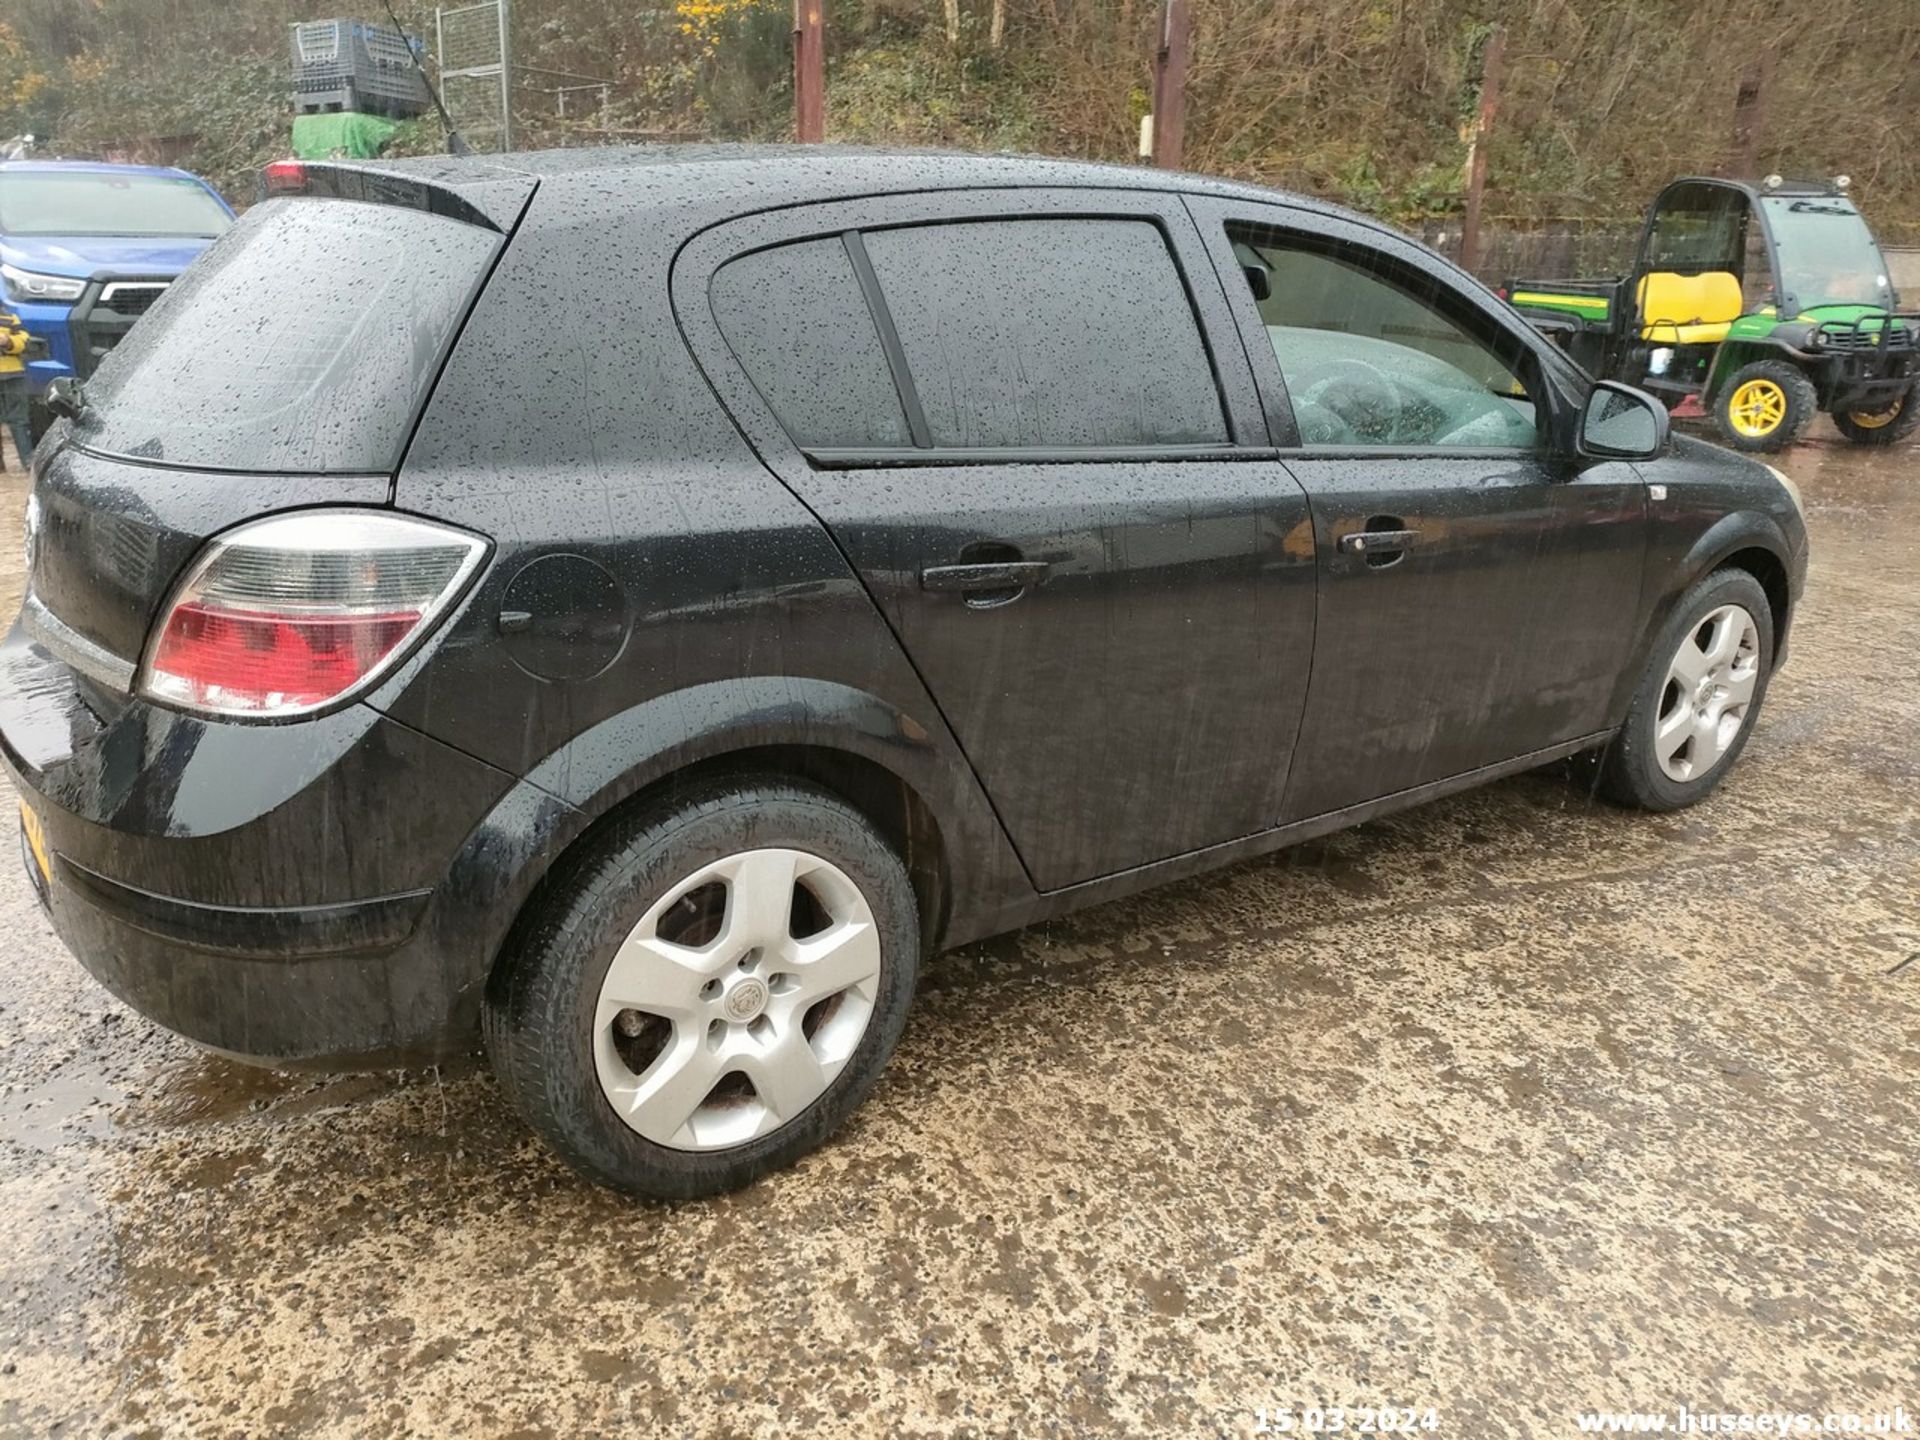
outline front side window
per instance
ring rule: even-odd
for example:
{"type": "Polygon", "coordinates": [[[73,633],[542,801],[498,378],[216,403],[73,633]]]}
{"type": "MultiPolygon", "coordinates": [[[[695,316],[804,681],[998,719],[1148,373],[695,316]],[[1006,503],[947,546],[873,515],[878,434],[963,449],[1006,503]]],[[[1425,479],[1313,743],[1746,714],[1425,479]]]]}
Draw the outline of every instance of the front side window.
{"type": "Polygon", "coordinates": [[[1158,226],[1141,220],[1039,219],[954,223],[867,232],[865,242],[936,449],[1138,447],[1226,443],[1228,435],[1215,377],[1181,277],[1158,226]]]}
{"type": "Polygon", "coordinates": [[[1533,448],[1539,441],[1539,417],[1535,401],[1521,377],[1522,356],[1518,349],[1504,355],[1445,314],[1438,283],[1388,278],[1366,264],[1368,257],[1246,231],[1232,235],[1234,248],[1283,374],[1303,446],[1533,448]]]}

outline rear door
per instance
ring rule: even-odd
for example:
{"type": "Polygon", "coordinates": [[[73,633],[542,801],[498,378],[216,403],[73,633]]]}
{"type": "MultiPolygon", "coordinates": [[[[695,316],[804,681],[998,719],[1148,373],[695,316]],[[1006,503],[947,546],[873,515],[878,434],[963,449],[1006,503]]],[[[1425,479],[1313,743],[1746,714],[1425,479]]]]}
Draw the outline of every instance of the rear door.
{"type": "Polygon", "coordinates": [[[1556,413],[1573,398],[1557,394],[1528,337],[1419,248],[1345,220],[1252,203],[1194,199],[1191,206],[1232,297],[1285,463],[1310,495],[1321,580],[1318,640],[1298,759],[1281,818],[1294,821],[1473,771],[1604,730],[1637,613],[1645,540],[1645,488],[1631,464],[1581,462],[1552,448],[1556,413]]]}
{"type": "Polygon", "coordinates": [[[1284,790],[1311,658],[1314,579],[1311,533],[1303,491],[1274,460],[1225,300],[1180,201],[1136,192],[1002,191],[883,199],[751,218],[701,237],[676,270],[676,309],[710,376],[768,462],[828,525],[938,702],[1037,886],[1053,889],[1251,833],[1271,824],[1284,790]]]}

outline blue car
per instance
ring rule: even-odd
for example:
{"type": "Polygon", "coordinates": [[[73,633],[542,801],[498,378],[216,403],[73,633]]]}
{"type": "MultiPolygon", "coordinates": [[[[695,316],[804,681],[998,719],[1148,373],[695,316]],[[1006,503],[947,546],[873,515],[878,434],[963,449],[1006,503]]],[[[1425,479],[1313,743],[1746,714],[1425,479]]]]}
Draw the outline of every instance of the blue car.
{"type": "Polygon", "coordinates": [[[36,434],[47,420],[39,401],[52,381],[67,375],[85,379],[134,322],[210,242],[234,223],[233,211],[213,188],[194,175],[168,167],[37,160],[0,162],[0,280],[7,308],[18,314],[27,332],[46,341],[48,355],[28,362],[28,379],[36,434]]]}

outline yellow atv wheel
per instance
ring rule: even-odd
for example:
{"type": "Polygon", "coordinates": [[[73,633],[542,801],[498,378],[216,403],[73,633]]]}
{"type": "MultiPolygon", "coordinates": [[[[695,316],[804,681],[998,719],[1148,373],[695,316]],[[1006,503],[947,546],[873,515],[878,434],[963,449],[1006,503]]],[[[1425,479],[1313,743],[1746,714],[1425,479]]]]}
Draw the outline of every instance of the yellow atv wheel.
{"type": "Polygon", "coordinates": [[[1846,438],[1857,444],[1876,445],[1891,445],[1920,428],[1920,386],[1910,386],[1905,394],[1895,397],[1891,403],[1875,411],[1834,412],[1835,425],[1846,438]]]}
{"type": "Polygon", "coordinates": [[[1714,409],[1715,419],[1725,441],[1741,450],[1769,452],[1784,448],[1798,439],[1818,409],[1818,397],[1811,382],[1795,366],[1779,361],[1759,361],[1741,368],[1721,387],[1714,409]]]}
{"type": "Polygon", "coordinates": [[[1786,393],[1775,381],[1768,379],[1753,379],[1739,386],[1730,398],[1729,415],[1734,428],[1743,436],[1750,439],[1762,439],[1771,436],[1785,421],[1788,403],[1786,393]]]}

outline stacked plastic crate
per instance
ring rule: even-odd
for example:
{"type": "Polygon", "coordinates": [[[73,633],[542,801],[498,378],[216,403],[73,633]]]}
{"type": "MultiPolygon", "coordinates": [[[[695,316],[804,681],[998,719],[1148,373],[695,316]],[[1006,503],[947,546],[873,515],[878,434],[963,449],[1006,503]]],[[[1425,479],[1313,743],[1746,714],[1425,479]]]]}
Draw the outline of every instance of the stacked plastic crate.
{"type": "Polygon", "coordinates": [[[419,115],[429,107],[429,96],[413,57],[422,51],[422,41],[385,26],[343,18],[297,23],[291,27],[294,109],[297,115],[356,113],[400,119],[419,115]]]}

